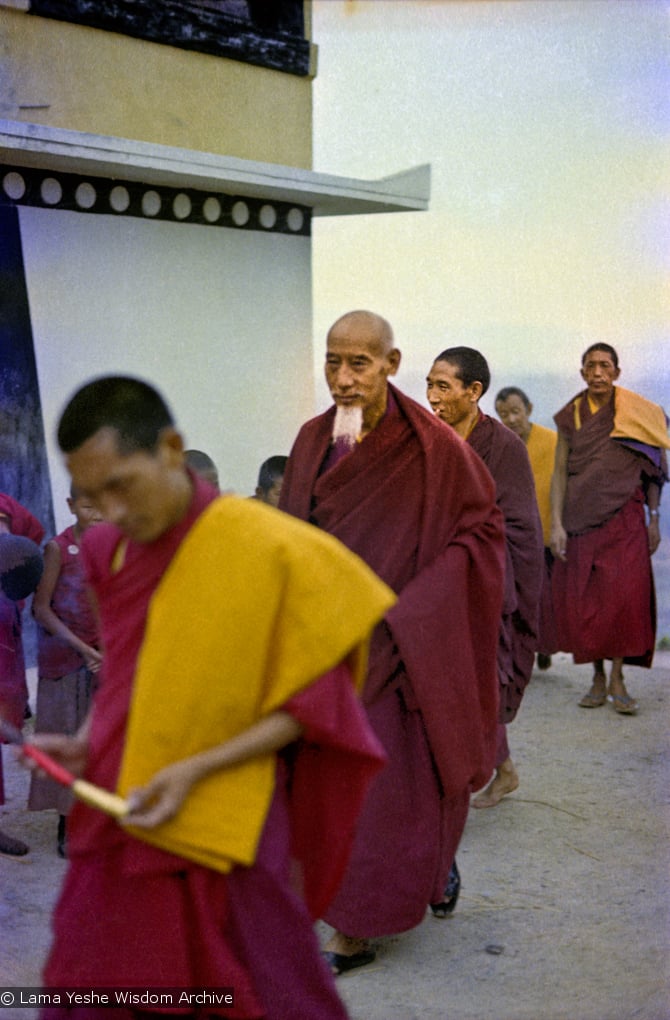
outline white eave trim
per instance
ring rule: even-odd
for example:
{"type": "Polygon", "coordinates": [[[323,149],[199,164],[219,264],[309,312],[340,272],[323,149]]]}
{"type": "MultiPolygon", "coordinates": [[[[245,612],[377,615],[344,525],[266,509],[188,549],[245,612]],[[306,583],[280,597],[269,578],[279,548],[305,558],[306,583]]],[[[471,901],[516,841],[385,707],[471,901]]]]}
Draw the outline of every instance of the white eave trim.
{"type": "Polygon", "coordinates": [[[430,196],[430,165],[426,164],[377,180],[365,180],[335,176],[297,168],[230,157],[127,139],[96,135],[29,123],[0,120],[0,161],[19,166],[131,181],[147,184],[215,191],[242,196],[290,202],[310,207],[317,217],[427,210],[430,196]]]}

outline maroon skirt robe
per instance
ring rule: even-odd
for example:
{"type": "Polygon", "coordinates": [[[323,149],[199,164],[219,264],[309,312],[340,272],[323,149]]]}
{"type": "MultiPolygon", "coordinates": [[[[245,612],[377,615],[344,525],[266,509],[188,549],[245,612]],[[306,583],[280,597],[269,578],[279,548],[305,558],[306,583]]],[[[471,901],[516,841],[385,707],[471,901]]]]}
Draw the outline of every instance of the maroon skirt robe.
{"type": "Polygon", "coordinates": [[[374,632],[363,698],[368,717],[390,761],[373,783],[359,822],[350,864],[325,920],[350,937],[374,937],[405,931],[421,922],[428,903],[441,900],[447,876],[466,821],[470,792],[488,780],[495,756],[498,691],[496,660],[504,562],[502,517],[495,506],[493,484],[481,462],[453,432],[409,398],[390,386],[390,408],[384,419],[353,451],[321,473],[331,442],[333,409],[304,425],[291,451],[279,506],[333,534],[357,554],[398,594],[398,601],[374,632]]]}
{"type": "Polygon", "coordinates": [[[620,657],[632,664],[651,666],[655,642],[655,597],[644,510],[645,490],[650,481],[662,487],[665,474],[644,453],[610,437],[614,424],[616,387],[611,402],[594,415],[584,392],[579,403],[580,428],[575,425],[573,400],[554,417],[558,428],[569,444],[567,471],[568,477],[562,524],[568,535],[566,561],[555,560],[552,573],[552,591],[559,648],[572,654],[576,664],[620,657]]]}
{"type": "MultiPolygon", "coordinates": [[[[384,758],[344,667],[340,665],[283,706],[305,726],[304,737],[278,758],[276,790],[254,865],[218,873],[140,841],[109,817],[77,801],[69,817],[68,846],[69,867],[53,919],[54,939],[42,980],[50,987],[235,988],[235,1006],[197,1010],[194,1015],[269,1020],[346,1020],[346,1013],[322,959],[313,929],[313,918],[329,902],[346,861],[347,842],[371,778],[380,768],[384,758]]],[[[155,588],[194,520],[216,494],[193,476],[195,495],[186,518],[150,545],[128,544],[123,570],[113,573],[109,565],[121,535],[109,525],[100,524],[84,538],[88,575],[99,603],[105,658],[93,708],[86,779],[114,790],[120,766],[136,661],[141,647],[148,606],[155,588]]],[[[94,1020],[96,1010],[54,1008],[43,1011],[42,1020],[94,1020]]],[[[113,1013],[117,1020],[129,1020],[135,1012],[126,1006],[113,1013]]],[[[207,692],[203,689],[203,711],[207,711],[207,692]]]]}

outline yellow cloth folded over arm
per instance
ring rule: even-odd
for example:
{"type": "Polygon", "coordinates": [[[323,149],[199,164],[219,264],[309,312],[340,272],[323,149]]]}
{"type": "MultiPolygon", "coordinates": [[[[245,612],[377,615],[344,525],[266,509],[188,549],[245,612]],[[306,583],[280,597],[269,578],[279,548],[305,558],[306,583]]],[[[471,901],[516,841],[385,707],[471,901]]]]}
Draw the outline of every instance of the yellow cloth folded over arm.
{"type": "Polygon", "coordinates": [[[661,406],[653,403],[634,392],[617,386],[615,392],[614,428],[610,434],[612,438],[631,439],[645,444],[663,449],[670,449],[670,443],[666,415],[661,406]]]}
{"type": "MultiPolygon", "coordinates": [[[[359,690],[364,682],[369,634],[396,600],[392,591],[357,557],[329,535],[256,501],[226,495],[213,502],[200,516],[181,545],[152,598],[136,674],[118,790],[122,796],[143,785],[162,767],[223,743],[274,710],[346,658],[350,661],[359,690]]],[[[224,873],[236,863],[252,864],[274,789],[275,756],[268,755],[209,776],[194,786],[177,817],[152,830],[130,829],[138,838],[224,873]]]]}

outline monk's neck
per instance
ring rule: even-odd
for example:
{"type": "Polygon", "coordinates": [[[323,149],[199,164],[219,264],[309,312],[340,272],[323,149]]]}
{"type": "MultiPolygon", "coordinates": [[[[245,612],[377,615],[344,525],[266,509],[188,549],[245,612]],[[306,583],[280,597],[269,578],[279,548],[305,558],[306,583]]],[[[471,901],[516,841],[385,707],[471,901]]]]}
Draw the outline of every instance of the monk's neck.
{"type": "Polygon", "coordinates": [[[361,429],[361,438],[363,438],[375,429],[383,419],[386,413],[388,404],[388,390],[386,390],[383,400],[374,406],[364,411],[363,422],[361,429]]]}
{"type": "Polygon", "coordinates": [[[454,426],[454,430],[460,435],[462,439],[467,440],[474,429],[479,419],[480,414],[478,405],[475,405],[473,412],[459,422],[454,426]]]}
{"type": "Polygon", "coordinates": [[[590,410],[594,414],[609,404],[612,398],[614,392],[612,387],[606,394],[593,394],[589,391],[587,391],[587,398],[590,410]]]}

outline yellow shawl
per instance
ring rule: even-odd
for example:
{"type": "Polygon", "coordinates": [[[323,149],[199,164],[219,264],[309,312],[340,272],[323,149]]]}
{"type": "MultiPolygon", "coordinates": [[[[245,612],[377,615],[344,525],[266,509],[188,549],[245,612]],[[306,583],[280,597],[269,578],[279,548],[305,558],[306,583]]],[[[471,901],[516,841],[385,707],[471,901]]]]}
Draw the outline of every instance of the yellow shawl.
{"type": "MultiPolygon", "coordinates": [[[[670,449],[667,420],[663,408],[632,391],[618,386],[614,388],[614,427],[610,434],[611,438],[628,439],[661,449],[670,449]]],[[[573,401],[574,424],[576,429],[581,428],[581,418],[579,408],[583,393],[580,393],[573,401]]]]}
{"type": "MultiPolygon", "coordinates": [[[[213,502],[200,516],[180,546],[153,597],[136,673],[118,790],[123,796],[146,783],[160,768],[226,741],[275,709],[348,656],[359,690],[365,678],[369,633],[395,601],[395,596],[360,559],[329,535],[257,501],[227,495],[213,502]]],[[[274,788],[275,756],[268,755],[209,776],[192,789],[178,816],[153,830],[130,829],[138,838],[224,873],[236,863],[252,864],[274,788]]]]}
{"type": "Polygon", "coordinates": [[[656,448],[670,448],[670,441],[668,434],[667,420],[662,407],[647,400],[634,392],[620,387],[615,387],[615,398],[614,430],[610,433],[612,438],[622,438],[631,439],[656,448]]]}
{"type": "Polygon", "coordinates": [[[533,423],[530,432],[527,443],[527,450],[534,479],[537,502],[542,525],[544,545],[549,547],[551,532],[551,512],[550,489],[555,457],[555,451],[558,437],[556,432],[543,426],[533,423]]]}

